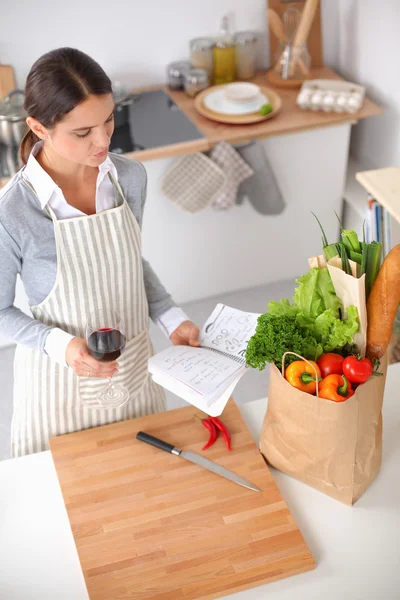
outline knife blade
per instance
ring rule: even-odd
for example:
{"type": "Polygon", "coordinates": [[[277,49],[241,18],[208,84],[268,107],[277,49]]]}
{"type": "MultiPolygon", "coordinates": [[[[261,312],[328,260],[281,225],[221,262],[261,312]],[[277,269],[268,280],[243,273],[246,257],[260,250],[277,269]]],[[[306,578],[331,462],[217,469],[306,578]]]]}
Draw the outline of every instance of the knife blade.
{"type": "Polygon", "coordinates": [[[136,434],[136,439],[154,446],[160,449],[185,459],[229,480],[251,490],[260,492],[263,491],[244,478],[224,467],[192,451],[185,451],[177,448],[171,444],[144,432],[140,431],[136,434]]]}

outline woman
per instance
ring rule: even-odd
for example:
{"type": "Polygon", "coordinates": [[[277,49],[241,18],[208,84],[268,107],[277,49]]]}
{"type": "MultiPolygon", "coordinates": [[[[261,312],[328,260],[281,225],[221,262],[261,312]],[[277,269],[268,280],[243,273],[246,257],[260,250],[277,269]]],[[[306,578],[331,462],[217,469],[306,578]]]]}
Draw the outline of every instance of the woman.
{"type": "Polygon", "coordinates": [[[148,316],[161,326],[174,344],[198,345],[198,329],[172,301],[150,266],[141,256],[140,230],[146,191],[146,173],[141,163],[107,153],[113,131],[114,106],[110,79],[96,62],[79,50],[62,48],[42,56],[33,66],[27,78],[25,101],[29,130],[21,145],[21,156],[25,165],[0,193],[0,330],[17,343],[14,370],[14,408],[12,426],[12,457],[47,449],[49,437],[98,425],[165,410],[163,391],[149,377],[147,363],[151,350],[148,331],[148,316]],[[101,309],[112,309],[121,315],[125,324],[127,344],[119,362],[100,362],[90,355],[85,339],[85,328],[91,313],[101,309]],[[111,377],[129,390],[129,401],[119,408],[105,408],[93,399],[100,380],[111,377]],[[17,273],[22,278],[34,318],[29,317],[13,306],[17,273]]]}

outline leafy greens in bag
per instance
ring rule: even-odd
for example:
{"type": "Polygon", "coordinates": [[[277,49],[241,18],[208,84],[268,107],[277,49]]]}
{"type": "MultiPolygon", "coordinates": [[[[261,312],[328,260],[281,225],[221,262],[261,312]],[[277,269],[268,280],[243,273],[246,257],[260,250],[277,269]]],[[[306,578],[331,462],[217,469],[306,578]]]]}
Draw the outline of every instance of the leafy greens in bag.
{"type": "MultiPolygon", "coordinates": [[[[267,362],[275,363],[280,369],[283,355],[287,351],[295,352],[310,360],[316,360],[325,352],[335,351],[339,352],[347,345],[353,343],[353,336],[359,330],[358,313],[356,307],[347,307],[347,319],[341,320],[341,301],[336,295],[327,267],[320,269],[314,268],[297,280],[298,285],[293,296],[293,304],[287,299],[282,299],[278,302],[273,301],[268,304],[268,311],[259,317],[256,331],[248,343],[246,354],[246,361],[249,366],[263,370],[267,362]]],[[[297,358],[289,355],[286,359],[286,365],[297,358]]]]}

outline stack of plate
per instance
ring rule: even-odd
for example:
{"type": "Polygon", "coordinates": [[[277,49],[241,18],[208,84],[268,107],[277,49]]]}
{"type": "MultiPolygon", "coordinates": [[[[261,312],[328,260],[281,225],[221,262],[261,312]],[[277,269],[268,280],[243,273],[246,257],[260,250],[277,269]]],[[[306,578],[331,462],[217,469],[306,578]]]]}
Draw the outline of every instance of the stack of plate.
{"type": "Polygon", "coordinates": [[[254,84],[245,82],[212,87],[203,91],[195,98],[195,107],[202,115],[219,122],[244,124],[262,121],[273,116],[279,111],[281,104],[281,100],[277,93],[268,88],[258,86],[254,84]],[[260,109],[265,104],[271,104],[273,108],[272,112],[266,115],[260,114],[260,109]]]}

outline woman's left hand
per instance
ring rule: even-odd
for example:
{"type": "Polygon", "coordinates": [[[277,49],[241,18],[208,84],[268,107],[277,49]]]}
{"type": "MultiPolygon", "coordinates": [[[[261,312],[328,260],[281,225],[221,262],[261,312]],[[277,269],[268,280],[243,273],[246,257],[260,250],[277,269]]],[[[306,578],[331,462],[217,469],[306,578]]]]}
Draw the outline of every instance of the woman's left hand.
{"type": "Polygon", "coordinates": [[[192,322],[188,320],[182,322],[178,328],[170,335],[170,339],[174,345],[180,345],[201,346],[198,340],[199,328],[192,322]]]}

